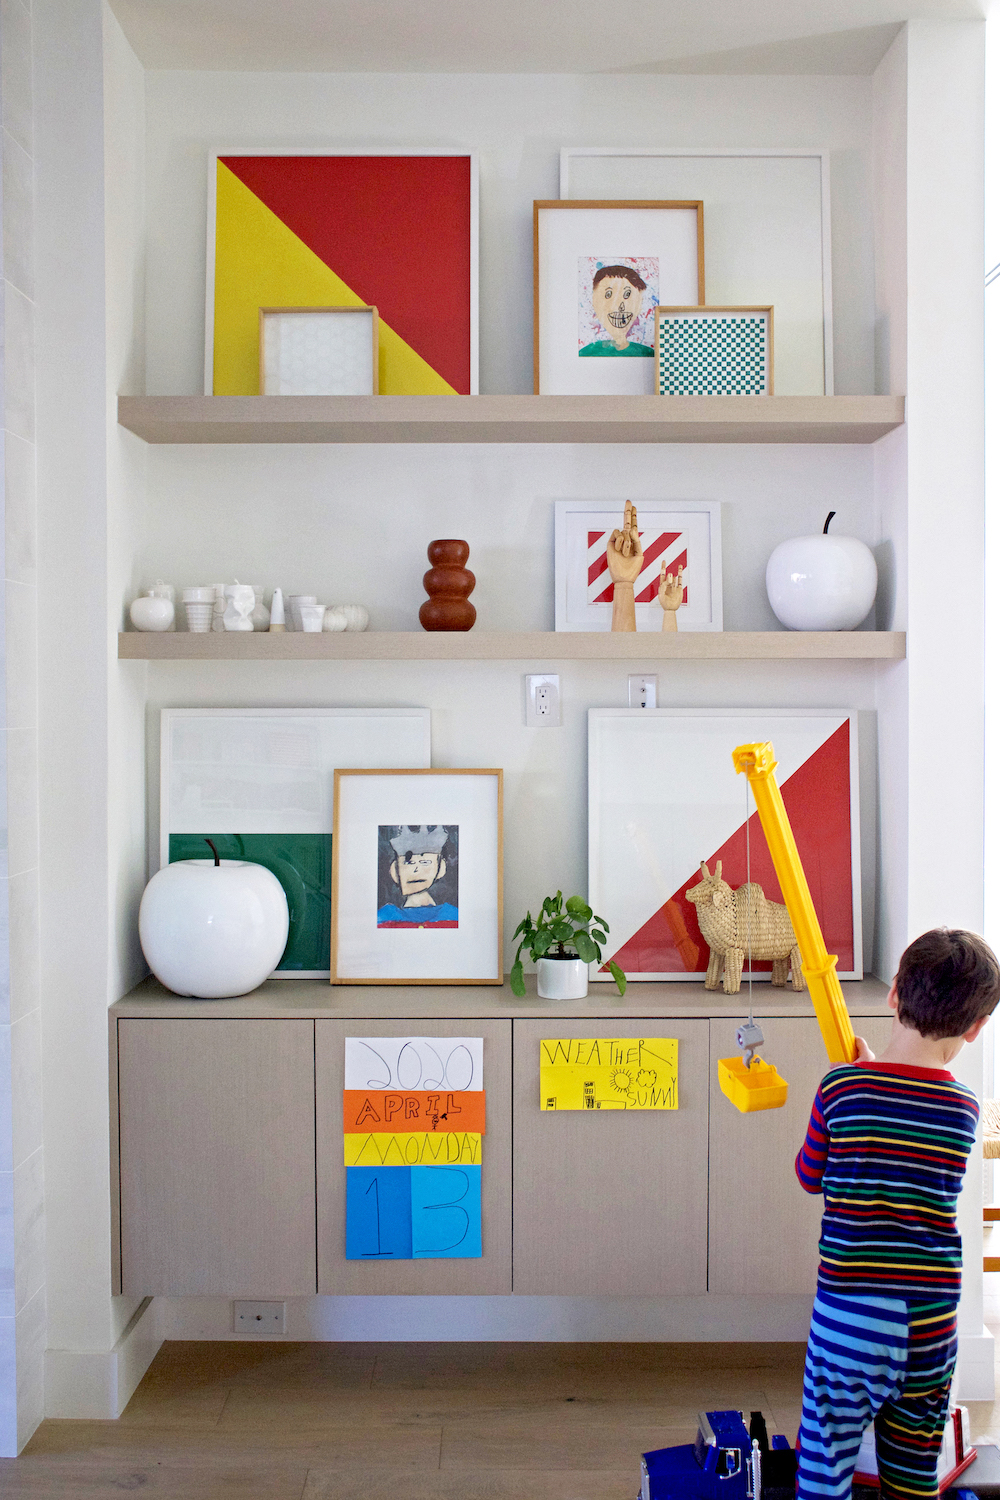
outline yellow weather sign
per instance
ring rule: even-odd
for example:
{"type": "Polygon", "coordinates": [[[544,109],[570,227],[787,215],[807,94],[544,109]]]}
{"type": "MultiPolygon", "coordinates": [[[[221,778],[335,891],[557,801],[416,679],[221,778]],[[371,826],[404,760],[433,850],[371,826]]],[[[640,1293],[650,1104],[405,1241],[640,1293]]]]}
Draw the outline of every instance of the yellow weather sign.
{"type": "Polygon", "coordinates": [[[571,1039],[540,1041],[540,1104],[542,1110],[670,1110],[678,1108],[678,1040],[661,1038],[648,1039],[571,1039]]]}

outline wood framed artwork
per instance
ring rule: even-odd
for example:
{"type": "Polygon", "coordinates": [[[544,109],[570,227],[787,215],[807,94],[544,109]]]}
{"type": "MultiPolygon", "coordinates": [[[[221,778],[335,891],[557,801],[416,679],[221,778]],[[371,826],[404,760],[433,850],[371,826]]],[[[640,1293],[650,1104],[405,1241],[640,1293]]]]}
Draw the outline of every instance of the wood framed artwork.
{"type": "MultiPolygon", "coordinates": [[[[713,871],[721,860],[723,878],[734,890],[747,881],[747,815],[749,810],[749,876],[770,900],[781,901],[780,889],[745,779],[733,775],[732,750],[741,743],[772,741],[778,762],[777,777],[829,952],[838,955],[837,973],[845,980],[863,977],[861,913],[857,721],[853,711],[589,710],[589,901],[611,924],[605,956],[613,958],[631,980],[697,980],[705,978],[709,956],[688,891],[700,884],[702,860],[713,871]]],[[[769,978],[770,961],[754,964],[754,977],[769,978]]]]}
{"type": "Polygon", "coordinates": [[[769,306],[732,308],[712,307],[660,307],[654,309],[654,356],[656,393],[660,395],[773,395],[773,308],[769,306]]]}
{"type": "MultiPolygon", "coordinates": [[[[637,631],[662,631],[664,613],[657,600],[661,563],[672,573],[683,568],[684,596],[676,617],[679,631],[722,631],[723,623],[720,503],[714,501],[636,500],[644,566],[634,585],[637,631]]],[[[622,500],[559,500],[554,503],[555,543],[555,631],[610,631],[614,586],[607,566],[607,546],[613,529],[622,527],[622,500]]]]}
{"type": "Polygon", "coordinates": [[[442,148],[404,149],[388,152],[220,150],[209,152],[205,345],[205,394],[252,395],[259,394],[259,308],[379,308],[378,391],[387,394],[475,394],[478,390],[478,163],[476,154],[442,148]]]}
{"type": "Polygon", "coordinates": [[[502,984],[502,771],[498,769],[393,770],[339,770],[334,774],[331,951],[331,984],[502,984]]]}
{"type": "Polygon", "coordinates": [[[652,394],[654,390],[654,310],[657,305],[702,305],[705,295],[703,215],[701,201],[579,201],[547,200],[534,203],[535,392],[545,394],[652,394]]]}
{"type": "Polygon", "coordinates": [[[333,824],[333,776],[339,767],[407,766],[424,769],[430,762],[430,711],[426,709],[201,709],[173,708],[160,711],[159,868],[176,860],[213,857],[205,841],[211,837],[223,859],[247,859],[271,869],[283,886],[289,906],[289,939],[274,978],[329,978],[331,877],[330,837],[333,824]]]}
{"type": "MultiPolygon", "coordinates": [[[[831,200],[829,151],[814,147],[587,147],[565,147],[560,154],[560,198],[567,201],[617,197],[703,200],[707,243],[705,301],[718,305],[773,305],[779,343],[775,350],[774,387],[777,395],[831,395],[834,390],[831,200]]],[[[863,330],[850,306],[842,303],[837,317],[850,325],[840,331],[850,339],[863,330]]],[[[684,299],[661,297],[661,302],[681,303],[684,299]]]]}
{"type": "Polygon", "coordinates": [[[266,308],[259,309],[259,390],[262,395],[342,394],[353,395],[378,394],[378,311],[376,307],[266,308]]]}

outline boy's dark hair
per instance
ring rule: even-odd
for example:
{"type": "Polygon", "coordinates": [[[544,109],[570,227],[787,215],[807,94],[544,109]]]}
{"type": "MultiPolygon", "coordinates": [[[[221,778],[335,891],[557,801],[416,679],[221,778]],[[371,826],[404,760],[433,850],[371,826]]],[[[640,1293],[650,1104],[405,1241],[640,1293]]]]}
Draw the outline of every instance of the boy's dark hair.
{"type": "Polygon", "coordinates": [[[595,291],[601,280],[609,278],[622,278],[630,282],[633,287],[641,291],[645,290],[647,285],[638,272],[632,268],[621,265],[608,265],[600,268],[594,276],[593,285],[595,291]]]}
{"type": "Polygon", "coordinates": [[[896,978],[899,1020],[929,1039],[961,1037],[982,1017],[991,1014],[1000,999],[1000,966],[994,953],[981,936],[961,929],[938,928],[927,932],[912,942],[901,957],[896,978]]]}

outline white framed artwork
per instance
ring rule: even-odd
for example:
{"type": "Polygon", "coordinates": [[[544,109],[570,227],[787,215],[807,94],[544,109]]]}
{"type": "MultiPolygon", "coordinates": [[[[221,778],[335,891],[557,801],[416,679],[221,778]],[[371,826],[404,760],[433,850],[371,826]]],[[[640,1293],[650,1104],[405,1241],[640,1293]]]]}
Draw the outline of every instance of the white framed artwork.
{"type": "MultiPolygon", "coordinates": [[[[723,627],[721,532],[721,504],[715,501],[635,500],[644,566],[634,585],[637,630],[651,632],[663,629],[663,611],[656,599],[662,562],[670,573],[683,568],[684,598],[676,616],[679,631],[721,631],[723,627]]],[[[555,543],[555,631],[610,631],[614,588],[607,565],[607,547],[613,529],[622,527],[623,500],[557,500],[554,505],[555,543]]]]}
{"type": "Polygon", "coordinates": [[[565,147],[560,154],[560,197],[571,201],[600,198],[698,198],[704,203],[706,295],[692,300],[725,306],[774,305],[775,391],[778,395],[834,394],[832,264],[829,151],[815,147],[709,148],[671,147],[565,147]]]}
{"type": "Polygon", "coordinates": [[[259,391],[265,395],[355,395],[378,394],[378,312],[376,307],[284,308],[260,308],[259,313],[259,391]]]}
{"type": "Polygon", "coordinates": [[[159,868],[175,860],[213,857],[205,841],[211,837],[222,858],[250,860],[268,867],[281,882],[289,904],[289,940],[274,978],[329,978],[333,778],[337,768],[395,766],[427,768],[431,758],[429,709],[271,708],[233,709],[172,708],[160,710],[160,815],[159,868]]]}
{"type": "MultiPolygon", "coordinates": [[[[723,877],[734,890],[747,881],[747,825],[749,813],[749,879],[761,885],[767,898],[781,902],[780,890],[746,778],[735,774],[731,751],[742,743],[771,741],[778,761],[777,777],[828,950],[838,956],[837,973],[844,980],[863,976],[856,713],[842,710],[672,710],[590,709],[588,732],[589,835],[589,902],[611,925],[604,959],[613,958],[631,980],[697,981],[706,978],[708,953],[688,891],[699,885],[702,860],[713,870],[721,860],[723,877]]],[[[767,983],[771,964],[754,964],[754,978],[767,983]]],[[[591,977],[607,979],[594,965],[591,977]]]]}

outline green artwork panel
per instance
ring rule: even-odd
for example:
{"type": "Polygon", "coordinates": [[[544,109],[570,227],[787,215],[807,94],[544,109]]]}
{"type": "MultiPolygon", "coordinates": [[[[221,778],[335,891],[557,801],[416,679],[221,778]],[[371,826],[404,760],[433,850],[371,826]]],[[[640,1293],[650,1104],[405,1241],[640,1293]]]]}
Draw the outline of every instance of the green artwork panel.
{"type": "Polygon", "coordinates": [[[211,838],[222,859],[245,860],[263,865],[277,877],[285,892],[289,910],[289,938],[277,970],[284,972],[330,970],[330,950],[332,838],[330,834],[209,834],[171,834],[169,840],[169,861],[213,858],[205,840],[211,838]]]}

